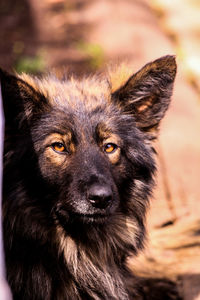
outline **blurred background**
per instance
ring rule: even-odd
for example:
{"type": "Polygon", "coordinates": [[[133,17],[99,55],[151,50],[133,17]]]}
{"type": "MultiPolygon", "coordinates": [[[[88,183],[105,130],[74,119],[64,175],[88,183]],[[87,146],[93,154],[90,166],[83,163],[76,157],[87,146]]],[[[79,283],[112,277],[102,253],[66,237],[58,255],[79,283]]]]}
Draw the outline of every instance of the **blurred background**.
{"type": "Polygon", "coordinates": [[[174,53],[177,57],[178,69],[172,104],[163,123],[159,140],[157,144],[159,172],[155,194],[148,217],[150,231],[149,236],[149,245],[146,255],[149,261],[158,261],[165,265],[165,270],[169,276],[176,276],[185,299],[200,299],[200,93],[200,0],[194,0],[59,0],[0,0],[0,66],[9,71],[26,72],[36,74],[40,74],[53,69],[58,72],[69,71],[74,72],[79,76],[97,71],[103,71],[108,63],[118,63],[125,60],[135,72],[146,63],[161,56],[174,53]]]}

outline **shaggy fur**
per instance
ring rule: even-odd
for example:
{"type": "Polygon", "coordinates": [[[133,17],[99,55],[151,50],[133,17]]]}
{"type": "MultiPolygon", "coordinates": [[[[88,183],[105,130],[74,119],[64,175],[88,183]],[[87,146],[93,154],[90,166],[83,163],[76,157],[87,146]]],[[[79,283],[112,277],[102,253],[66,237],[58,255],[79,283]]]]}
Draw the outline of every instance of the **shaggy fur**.
{"type": "Polygon", "coordinates": [[[61,80],[51,75],[40,79],[26,75],[16,76],[0,71],[6,123],[4,158],[4,199],[3,203],[4,237],[7,271],[7,277],[13,293],[14,300],[42,300],[114,299],[118,300],[145,299],[143,288],[129,271],[126,265],[127,258],[143,248],[145,237],[145,216],[154,181],[155,168],[153,141],[156,137],[159,123],[168,107],[176,71],[175,57],[167,56],[148,64],[128,79],[125,72],[119,76],[111,72],[105,77],[95,76],[78,80],[73,77],[61,80]]]}

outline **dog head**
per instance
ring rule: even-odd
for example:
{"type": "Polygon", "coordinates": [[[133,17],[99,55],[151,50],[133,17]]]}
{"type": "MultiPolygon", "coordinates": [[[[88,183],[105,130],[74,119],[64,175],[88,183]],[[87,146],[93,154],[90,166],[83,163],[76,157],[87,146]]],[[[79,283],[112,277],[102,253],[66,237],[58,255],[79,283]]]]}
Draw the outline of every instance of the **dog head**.
{"type": "Polygon", "coordinates": [[[169,105],[176,71],[175,57],[167,56],[145,65],[140,71],[127,78],[113,80],[113,75],[102,78],[98,76],[79,80],[72,78],[65,80],[59,80],[53,76],[48,76],[41,79],[25,75],[16,76],[0,71],[6,124],[5,145],[5,178],[15,176],[34,202],[38,202],[41,207],[56,216],[62,224],[75,221],[85,224],[97,222],[103,224],[117,215],[124,215],[133,217],[142,225],[148,198],[151,192],[155,167],[152,142],[156,137],[160,121],[163,117],[169,105]]]}

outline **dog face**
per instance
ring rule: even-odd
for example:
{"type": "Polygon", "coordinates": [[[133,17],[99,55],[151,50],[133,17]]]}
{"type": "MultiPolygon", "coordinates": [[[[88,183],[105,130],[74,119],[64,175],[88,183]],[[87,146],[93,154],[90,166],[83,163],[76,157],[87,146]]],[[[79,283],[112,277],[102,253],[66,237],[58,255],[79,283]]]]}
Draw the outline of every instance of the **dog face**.
{"type": "MultiPolygon", "coordinates": [[[[69,107],[64,107],[64,111],[55,110],[42,116],[35,124],[32,128],[32,134],[34,146],[38,159],[40,169],[42,176],[47,183],[54,186],[57,191],[56,208],[56,212],[58,216],[65,215],[65,218],[71,217],[81,219],[85,222],[98,221],[102,221],[117,211],[122,211],[122,206],[126,206],[122,200],[124,192],[130,190],[136,180],[140,180],[147,184],[151,181],[151,174],[154,170],[154,163],[149,151],[151,152],[148,145],[144,145],[144,138],[136,127],[133,118],[128,115],[121,116],[121,111],[112,104],[108,104],[106,97],[102,102],[104,101],[104,105],[90,111],[81,103],[81,109],[75,107],[71,113],[69,107]]],[[[78,98],[77,106],[80,105],[78,98]]]]}
{"type": "MultiPolygon", "coordinates": [[[[1,72],[2,89],[6,122],[6,128],[5,157],[9,157],[9,164],[13,156],[17,168],[22,170],[25,178],[24,184],[34,200],[39,199],[40,205],[45,207],[48,213],[52,212],[63,226],[68,222],[79,222],[86,224],[95,222],[101,224],[106,222],[116,215],[130,215],[139,220],[145,215],[146,203],[152,187],[155,168],[152,141],[156,136],[159,123],[169,105],[176,68],[174,57],[167,56],[148,64],[135,74],[119,83],[117,88],[113,87],[112,76],[105,79],[95,77],[84,79],[80,82],[73,78],[61,81],[51,76],[39,79],[25,75],[17,77],[1,72]]],[[[20,170],[18,170],[18,176],[21,181],[20,170]]]]}

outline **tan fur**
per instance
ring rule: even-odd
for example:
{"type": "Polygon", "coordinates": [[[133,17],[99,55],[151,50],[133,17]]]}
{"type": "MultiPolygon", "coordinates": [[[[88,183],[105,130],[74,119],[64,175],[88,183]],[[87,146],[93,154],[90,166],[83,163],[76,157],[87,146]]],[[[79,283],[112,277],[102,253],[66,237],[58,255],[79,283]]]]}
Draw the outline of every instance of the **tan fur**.
{"type": "MultiPolygon", "coordinates": [[[[119,161],[121,152],[120,147],[119,147],[112,153],[110,153],[109,152],[108,157],[112,164],[116,164],[119,161]]],[[[113,134],[111,134],[108,138],[104,140],[104,145],[106,144],[113,143],[119,146],[120,146],[120,141],[118,136],[113,134]]]]}
{"type": "MultiPolygon", "coordinates": [[[[24,73],[23,73],[20,75],[17,76],[28,84],[34,89],[37,91],[38,90],[38,86],[36,80],[31,75],[24,73]]],[[[44,96],[47,96],[47,94],[44,94],[44,96]]]]}
{"type": "Polygon", "coordinates": [[[115,152],[111,153],[108,154],[108,157],[112,164],[116,164],[119,161],[121,152],[120,149],[121,141],[119,137],[111,132],[110,128],[109,130],[105,123],[99,123],[97,130],[98,137],[100,141],[100,145],[98,146],[102,147],[106,144],[111,143],[115,144],[120,147],[117,148],[115,152]]]}
{"type": "Polygon", "coordinates": [[[48,147],[45,152],[45,154],[47,161],[48,161],[52,164],[54,164],[58,166],[60,166],[65,162],[66,156],[61,154],[59,154],[54,151],[49,147],[48,147]]]}
{"type": "Polygon", "coordinates": [[[50,104],[54,105],[58,104],[61,105],[67,102],[73,107],[77,103],[70,100],[72,95],[74,99],[83,100],[85,105],[90,109],[94,109],[97,105],[101,97],[109,100],[110,96],[110,92],[109,85],[107,81],[98,77],[89,77],[83,78],[81,82],[73,77],[69,78],[69,80],[65,81],[58,81],[57,78],[51,76],[39,79],[35,77],[25,74],[18,76],[27,83],[31,86],[38,92],[44,95],[48,100],[50,104]],[[87,95],[87,97],[84,96],[87,95]]]}
{"type": "MultiPolygon", "coordinates": [[[[120,278],[120,273],[118,276],[118,282],[113,281],[112,274],[115,271],[109,269],[109,266],[112,261],[114,262],[113,250],[111,250],[112,244],[112,239],[110,245],[106,243],[103,237],[101,238],[97,237],[97,240],[91,243],[90,247],[83,248],[81,244],[76,244],[71,237],[67,236],[62,228],[57,224],[57,236],[60,250],[63,254],[67,265],[70,270],[77,281],[81,284],[87,283],[91,295],[93,299],[100,300],[101,298],[99,297],[92,291],[96,281],[103,278],[104,283],[108,288],[112,296],[113,294],[113,299],[115,298],[116,290],[119,289],[121,290],[121,294],[124,295],[123,299],[128,299],[125,292],[123,288],[123,284],[120,278]],[[102,252],[98,252],[100,248],[102,252]],[[95,247],[96,251],[94,252],[95,247]]],[[[118,216],[118,222],[115,227],[112,227],[113,234],[111,236],[118,236],[118,241],[119,245],[123,242],[131,242],[134,246],[136,239],[138,230],[138,226],[135,221],[131,219],[118,216]],[[126,234],[120,229],[125,226],[123,225],[127,226],[126,234]]],[[[115,270],[116,274],[119,271],[115,270]]]]}
{"type": "Polygon", "coordinates": [[[101,142],[102,141],[106,139],[109,138],[110,134],[111,134],[111,130],[106,126],[105,122],[103,123],[99,123],[97,126],[96,131],[101,142]]]}
{"type": "Polygon", "coordinates": [[[122,63],[121,65],[112,67],[109,67],[107,73],[108,71],[108,76],[111,86],[111,90],[112,94],[114,92],[124,85],[133,73],[133,70],[127,65],[122,63]]]}
{"type": "MultiPolygon", "coordinates": [[[[58,237],[60,240],[60,247],[61,251],[63,251],[66,262],[67,265],[74,276],[76,280],[80,282],[80,285],[86,281],[90,289],[90,293],[93,299],[100,300],[100,298],[92,291],[95,285],[95,281],[101,278],[105,278],[103,279],[114,298],[116,288],[120,288],[119,286],[115,286],[112,279],[112,275],[107,269],[107,262],[104,261],[104,259],[99,260],[99,258],[96,258],[96,263],[94,264],[90,256],[90,252],[88,253],[81,247],[78,248],[76,243],[69,237],[66,237],[65,234],[59,226],[58,229],[58,237]],[[87,273],[87,278],[84,277],[87,273]],[[87,272],[84,271],[87,270],[87,272]]],[[[103,252],[101,257],[104,258],[103,252]]],[[[122,281],[120,286],[123,286],[122,281]]],[[[92,252],[92,256],[94,255],[92,252]]]]}
{"type": "Polygon", "coordinates": [[[153,105],[155,101],[155,97],[151,96],[153,97],[148,97],[145,102],[143,99],[144,104],[143,105],[139,105],[137,108],[137,109],[139,113],[143,112],[153,106],[153,105]]]}
{"type": "MultiPolygon", "coordinates": [[[[72,141],[72,136],[71,132],[66,133],[68,134],[63,135],[56,133],[54,133],[50,135],[46,138],[44,142],[44,146],[46,147],[45,154],[46,159],[51,163],[52,163],[59,166],[60,165],[66,160],[66,155],[61,154],[57,153],[52,149],[51,145],[56,142],[60,143],[59,142],[64,144],[70,152],[70,153],[74,153],[75,151],[75,146],[72,141]]],[[[37,145],[38,147],[41,145],[37,145]]]]}
{"type": "MultiPolygon", "coordinates": [[[[70,95],[69,91],[73,90],[73,96],[82,99],[85,92],[87,92],[87,97],[86,101],[90,100],[91,97],[95,96],[95,98],[103,97],[107,98],[108,102],[109,102],[111,94],[117,90],[126,83],[127,80],[129,79],[133,72],[129,66],[125,64],[120,64],[122,65],[109,67],[107,71],[107,80],[100,76],[88,77],[83,78],[81,82],[72,76],[68,80],[66,86],[66,82],[59,81],[55,78],[47,77],[39,79],[33,76],[23,73],[17,76],[26,82],[36,90],[42,94],[47,98],[53,105],[56,97],[59,102],[64,101],[70,101],[67,95],[70,95]],[[65,97],[63,98],[58,98],[58,90],[63,90],[65,97]]],[[[93,102],[89,101],[88,104],[93,107],[96,107],[96,102],[93,98],[93,102]]],[[[71,101],[70,103],[72,106],[73,104],[71,101]]]]}

